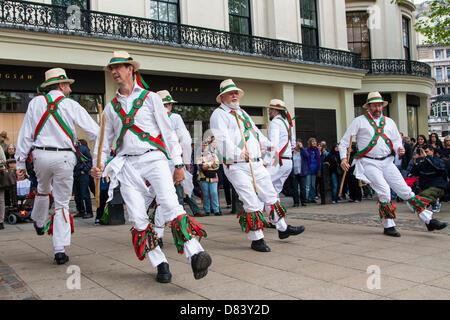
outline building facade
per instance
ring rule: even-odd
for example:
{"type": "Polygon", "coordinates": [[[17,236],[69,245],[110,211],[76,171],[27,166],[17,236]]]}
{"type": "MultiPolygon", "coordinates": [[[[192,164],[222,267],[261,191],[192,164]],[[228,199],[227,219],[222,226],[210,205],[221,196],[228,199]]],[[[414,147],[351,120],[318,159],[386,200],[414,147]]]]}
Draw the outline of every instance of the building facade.
{"type": "Polygon", "coordinates": [[[44,79],[44,71],[51,67],[63,67],[76,82],[72,85],[74,96],[96,118],[98,104],[104,105],[115,95],[115,85],[103,69],[114,50],[126,50],[141,63],[141,73],[154,92],[166,88],[178,102],[175,111],[181,113],[192,134],[199,136],[194,130],[195,121],[202,126],[200,134],[208,128],[210,114],[217,106],[215,100],[221,80],[231,77],[246,93],[241,102],[260,128],[266,129],[268,124],[267,106],[270,100],[276,98],[284,100],[295,120],[297,135],[305,140],[312,137],[332,143],[338,141],[354,117],[362,112],[361,107],[369,91],[380,91],[390,103],[386,113],[397,122],[401,131],[412,137],[427,131],[427,103],[434,82],[429,66],[417,61],[414,28],[414,5],[408,1],[396,6],[388,0],[367,1],[321,0],[139,0],[120,1],[100,0],[45,0],[37,2],[5,0],[0,2],[0,125],[15,141],[29,101],[35,94],[35,89],[44,79]]]}

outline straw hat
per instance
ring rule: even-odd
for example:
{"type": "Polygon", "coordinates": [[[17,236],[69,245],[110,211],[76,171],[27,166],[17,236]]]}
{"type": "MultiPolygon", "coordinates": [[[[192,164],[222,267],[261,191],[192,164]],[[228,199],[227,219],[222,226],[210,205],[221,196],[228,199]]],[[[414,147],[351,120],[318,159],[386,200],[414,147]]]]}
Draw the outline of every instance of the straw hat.
{"type": "Polygon", "coordinates": [[[268,107],[272,109],[275,109],[281,111],[287,111],[284,101],[277,99],[272,99],[268,107]]]}
{"type": "Polygon", "coordinates": [[[240,98],[244,95],[244,91],[236,86],[232,79],[227,79],[223,81],[222,81],[220,85],[220,92],[218,96],[216,97],[216,101],[217,103],[221,103],[221,95],[231,91],[238,91],[239,93],[239,98],[240,98]]]}
{"type": "Polygon", "coordinates": [[[40,85],[41,89],[51,85],[61,83],[68,82],[70,85],[76,81],[68,78],[64,69],[60,68],[52,68],[54,69],[50,69],[45,72],[45,82],[40,85]]]}
{"type": "Polygon", "coordinates": [[[158,91],[157,93],[161,98],[163,102],[163,104],[176,103],[178,102],[174,100],[173,99],[168,90],[160,90],[162,91],[158,91]]]}
{"type": "Polygon", "coordinates": [[[7,132],[6,131],[2,131],[0,134],[0,137],[2,137],[6,140],[10,140],[9,139],[7,135],[7,132]]]}
{"type": "Polygon", "coordinates": [[[108,70],[109,66],[116,64],[129,64],[133,65],[135,70],[133,71],[137,71],[140,67],[140,63],[136,61],[134,61],[127,51],[122,51],[118,50],[120,51],[115,51],[113,52],[113,56],[110,60],[106,67],[105,66],[104,70],[108,70]]]}
{"type": "Polygon", "coordinates": [[[368,94],[367,101],[362,107],[365,108],[367,108],[370,103],[382,102],[384,107],[388,105],[388,102],[383,100],[382,96],[381,95],[379,92],[371,92],[368,94]]]}

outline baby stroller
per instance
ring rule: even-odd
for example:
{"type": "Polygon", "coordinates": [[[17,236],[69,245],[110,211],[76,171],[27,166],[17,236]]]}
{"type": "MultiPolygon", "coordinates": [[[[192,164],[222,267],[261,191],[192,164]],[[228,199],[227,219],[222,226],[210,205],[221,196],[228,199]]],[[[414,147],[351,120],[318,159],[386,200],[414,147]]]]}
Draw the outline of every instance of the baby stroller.
{"type": "Polygon", "coordinates": [[[27,179],[16,181],[17,191],[17,201],[16,205],[6,208],[5,213],[5,220],[10,224],[15,224],[19,222],[24,222],[27,220],[31,220],[31,213],[33,205],[34,199],[34,193],[30,191],[31,185],[31,181],[27,179]]]}

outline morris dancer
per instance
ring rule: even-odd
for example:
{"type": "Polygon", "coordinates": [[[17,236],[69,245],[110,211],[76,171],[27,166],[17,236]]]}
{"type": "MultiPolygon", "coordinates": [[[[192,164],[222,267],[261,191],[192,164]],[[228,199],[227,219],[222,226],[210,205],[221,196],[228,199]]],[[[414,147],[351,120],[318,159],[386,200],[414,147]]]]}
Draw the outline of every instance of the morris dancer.
{"type": "Polygon", "coordinates": [[[401,237],[400,233],[395,228],[396,208],[391,198],[391,187],[401,199],[407,200],[408,204],[417,215],[426,225],[429,231],[444,229],[448,225],[432,218],[433,213],[425,208],[430,203],[430,199],[416,195],[406,183],[400,172],[394,164],[394,158],[396,151],[401,157],[405,152],[400,134],[394,121],[382,114],[382,110],[389,102],[384,101],[379,92],[370,92],[367,101],[363,106],[369,112],[354,119],[341,140],[339,146],[341,161],[341,166],[345,171],[349,170],[350,166],[346,159],[350,136],[356,136],[357,150],[353,163],[355,167],[354,175],[359,179],[368,183],[377,192],[379,199],[378,210],[384,230],[384,234],[388,236],[401,237]]]}
{"type": "Polygon", "coordinates": [[[240,212],[238,216],[242,231],[247,233],[248,239],[252,241],[251,249],[262,252],[269,252],[270,250],[264,240],[263,226],[269,226],[262,213],[263,207],[275,223],[280,239],[284,239],[292,235],[297,235],[304,231],[304,226],[294,227],[286,224],[285,219],[286,210],[278,200],[277,193],[273,187],[270,175],[261,160],[261,150],[263,146],[269,149],[272,147],[271,143],[260,131],[250,117],[239,105],[240,98],[244,95],[244,91],[236,86],[230,78],[220,83],[220,92],[216,99],[220,105],[213,113],[210,120],[210,126],[217,142],[217,149],[224,164],[224,172],[243,202],[244,211],[240,212]],[[254,188],[252,174],[256,180],[257,192],[254,188]],[[236,120],[236,114],[240,122],[240,128],[236,120]],[[246,143],[248,152],[243,147],[246,143]],[[254,170],[249,169],[251,164],[254,170]],[[243,133],[245,141],[241,138],[243,133]]]}
{"type": "Polygon", "coordinates": [[[53,235],[53,243],[55,256],[54,260],[58,264],[63,264],[70,260],[65,253],[65,247],[70,245],[71,234],[74,230],[72,217],[69,211],[69,202],[72,195],[73,179],[73,170],[77,161],[76,154],[76,138],[75,124],[87,132],[90,140],[95,140],[99,131],[99,127],[84,108],[78,103],[68,97],[71,92],[70,84],[74,83],[73,79],[68,79],[64,69],[54,68],[45,72],[45,81],[38,90],[39,95],[30,101],[18,138],[18,143],[15,155],[17,162],[17,175],[19,180],[23,179],[26,172],[26,160],[31,149],[38,185],[31,217],[34,221],[34,227],[38,235],[43,235],[48,228],[48,234],[53,235]],[[45,223],[48,216],[50,200],[50,193],[52,193],[55,205],[55,211],[46,227],[45,223]],[[39,89],[50,89],[47,94],[41,95],[39,89]]]}
{"type": "MultiPolygon", "coordinates": [[[[133,224],[132,232],[132,241],[138,260],[144,260],[147,255],[151,263],[158,270],[156,281],[166,283],[171,281],[171,275],[166,257],[158,245],[158,238],[147,214],[146,200],[150,197],[147,182],[152,186],[162,210],[166,222],[170,222],[176,247],[180,254],[185,253],[187,260],[191,265],[196,280],[205,277],[212,261],[210,255],[205,252],[198,239],[207,236],[206,231],[192,218],[188,216],[178,201],[173,182],[178,184],[183,181],[184,175],[181,155],[182,151],[161,99],[157,94],[141,88],[137,82],[140,78],[137,74],[140,64],[125,51],[116,51],[105,68],[119,87],[114,98],[105,108],[106,119],[105,136],[101,157],[103,165],[99,168],[95,167],[92,170],[94,178],[99,178],[102,174],[110,177],[109,199],[111,199],[114,188],[120,184],[121,194],[127,208],[129,219],[133,224]],[[116,155],[105,167],[104,165],[116,136],[116,155]],[[175,167],[172,178],[168,162],[170,155],[175,167]]],[[[94,158],[101,155],[94,154],[94,158]]]]}

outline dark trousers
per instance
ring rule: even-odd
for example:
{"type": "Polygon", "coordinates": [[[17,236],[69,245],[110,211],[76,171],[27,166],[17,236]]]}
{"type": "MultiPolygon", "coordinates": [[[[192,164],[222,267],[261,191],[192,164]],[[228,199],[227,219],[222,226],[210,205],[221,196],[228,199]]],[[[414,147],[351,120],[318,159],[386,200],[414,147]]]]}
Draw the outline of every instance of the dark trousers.
{"type": "Polygon", "coordinates": [[[298,174],[297,174],[293,176],[293,196],[294,204],[306,203],[306,176],[302,176],[298,174]]]}
{"type": "MultiPolygon", "coordinates": [[[[174,185],[176,190],[177,195],[179,204],[184,207],[184,203],[188,204],[191,210],[194,215],[200,212],[200,210],[198,206],[195,201],[195,199],[191,199],[187,194],[185,196],[183,189],[184,188],[180,185],[174,185]]],[[[193,195],[192,195],[193,197],[195,196],[193,195]]]]}
{"type": "Polygon", "coordinates": [[[104,213],[106,204],[108,197],[108,189],[104,190],[100,190],[100,205],[96,210],[96,219],[101,219],[104,213]]]}
{"type": "Polygon", "coordinates": [[[74,195],[76,206],[78,211],[81,215],[85,214],[89,214],[89,215],[93,214],[92,209],[91,195],[89,188],[90,179],[88,174],[81,174],[74,178],[74,195]]]}
{"type": "Polygon", "coordinates": [[[225,174],[224,175],[223,165],[220,165],[219,170],[218,168],[219,185],[222,184],[224,192],[226,203],[227,205],[231,205],[232,201],[231,188],[232,187],[231,184],[225,174]]]}
{"type": "Polygon", "coordinates": [[[361,201],[362,199],[362,195],[361,188],[359,185],[358,179],[353,175],[353,172],[348,172],[347,175],[348,181],[349,195],[350,199],[355,201],[356,200],[361,201]]]}

